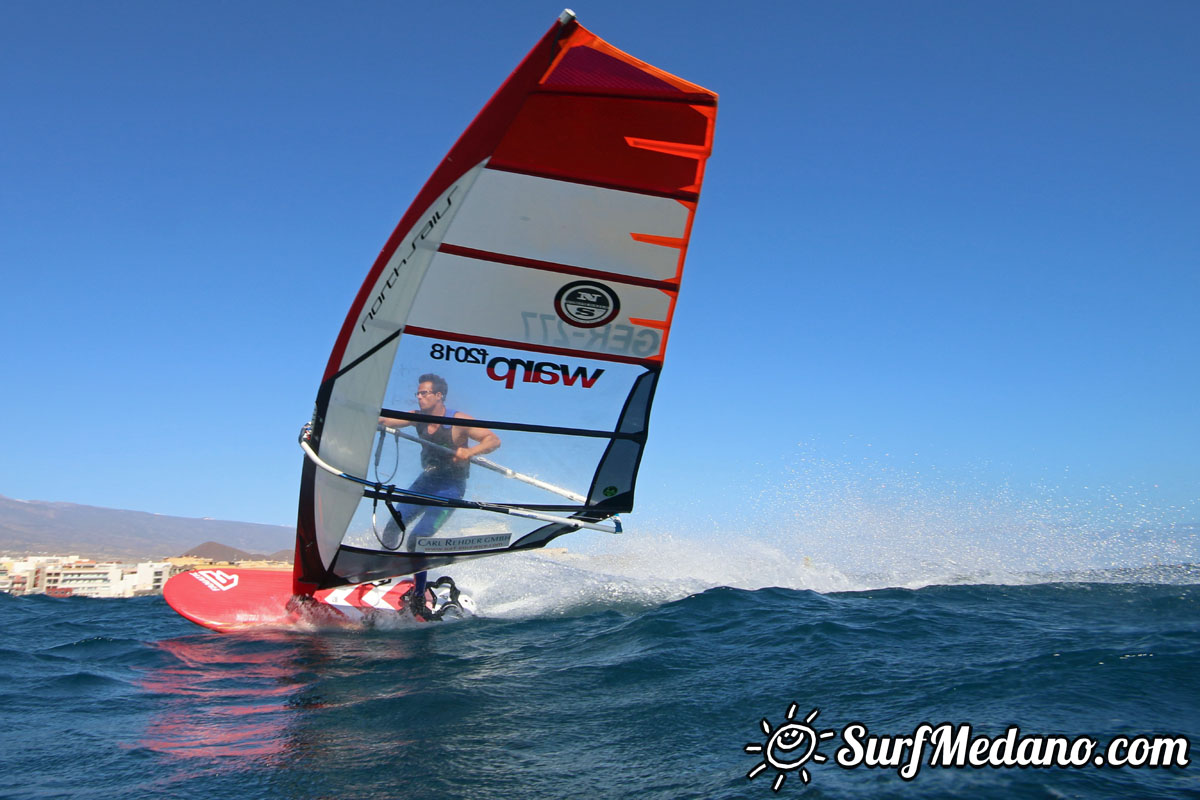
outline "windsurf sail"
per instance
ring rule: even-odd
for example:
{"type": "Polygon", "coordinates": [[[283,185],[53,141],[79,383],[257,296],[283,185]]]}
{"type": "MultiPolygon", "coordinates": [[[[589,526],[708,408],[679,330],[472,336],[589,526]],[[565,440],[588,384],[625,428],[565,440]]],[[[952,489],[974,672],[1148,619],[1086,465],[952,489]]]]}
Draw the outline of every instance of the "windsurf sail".
{"type": "Polygon", "coordinates": [[[583,528],[619,531],[615,515],[633,509],[634,488],[715,122],[716,94],[642,62],[585,30],[567,10],[519,64],[435,170],[395,229],[356,295],[330,356],[316,399],[314,417],[301,436],[306,455],[301,478],[294,585],[296,593],[402,575],[471,558],[543,546],[559,535],[583,528]],[[413,397],[432,375],[445,382],[437,414],[424,412],[413,397]],[[435,470],[454,470],[461,492],[430,490],[419,478],[435,470]],[[454,457],[460,447],[483,441],[500,447],[470,460],[454,457]]]}

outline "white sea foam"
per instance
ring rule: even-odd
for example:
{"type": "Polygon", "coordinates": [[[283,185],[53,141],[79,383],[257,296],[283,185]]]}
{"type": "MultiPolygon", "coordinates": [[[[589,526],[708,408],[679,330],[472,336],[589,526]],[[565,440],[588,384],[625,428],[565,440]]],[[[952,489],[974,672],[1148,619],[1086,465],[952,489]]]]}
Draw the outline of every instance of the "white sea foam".
{"type": "Polygon", "coordinates": [[[772,587],[829,592],[952,584],[1016,585],[1062,580],[1143,580],[1153,582],[1188,580],[1191,573],[1163,566],[1200,563],[1200,526],[1194,524],[1197,508],[1157,508],[1136,489],[1092,489],[1080,494],[1045,484],[1018,489],[965,472],[951,479],[934,471],[902,469],[885,459],[834,460],[811,457],[799,458],[771,480],[760,482],[757,493],[733,521],[671,526],[634,514],[626,521],[628,532],[620,536],[570,535],[558,540],[570,550],[552,549],[459,564],[448,570],[479,603],[484,616],[537,616],[605,607],[643,607],[665,603],[719,586],[751,590],[772,587]]]}

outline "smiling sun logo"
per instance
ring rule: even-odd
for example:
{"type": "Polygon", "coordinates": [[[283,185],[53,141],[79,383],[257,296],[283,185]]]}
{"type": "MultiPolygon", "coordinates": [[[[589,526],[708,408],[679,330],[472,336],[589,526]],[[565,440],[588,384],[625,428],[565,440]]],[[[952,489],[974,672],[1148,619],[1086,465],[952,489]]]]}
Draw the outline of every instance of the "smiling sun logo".
{"type": "Polygon", "coordinates": [[[794,722],[798,705],[792,702],[786,713],[786,722],[774,729],[765,717],[760,724],[767,738],[764,744],[753,743],[745,745],[744,752],[763,755],[763,761],[754,766],[747,774],[747,778],[752,780],[770,766],[778,771],[771,788],[777,793],[784,783],[787,772],[798,769],[802,782],[807,785],[812,778],[804,765],[810,760],[819,763],[827,762],[827,757],[817,751],[820,741],[836,736],[836,731],[828,730],[818,733],[811,725],[820,712],[815,707],[802,723],[794,722]]]}

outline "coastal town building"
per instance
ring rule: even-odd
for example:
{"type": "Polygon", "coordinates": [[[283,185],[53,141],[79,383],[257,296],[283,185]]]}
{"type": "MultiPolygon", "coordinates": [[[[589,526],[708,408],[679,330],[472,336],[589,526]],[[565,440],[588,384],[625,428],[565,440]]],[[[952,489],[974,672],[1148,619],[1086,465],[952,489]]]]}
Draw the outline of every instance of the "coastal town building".
{"type": "MultiPolygon", "coordinates": [[[[197,567],[208,566],[234,566],[229,562],[220,562],[210,559],[188,556],[136,563],[101,561],[82,558],[76,555],[46,556],[0,556],[0,591],[15,595],[44,594],[57,597],[80,596],[103,598],[127,597],[160,594],[166,581],[175,574],[197,567]]],[[[242,566],[269,566],[275,562],[250,562],[242,566]]]]}

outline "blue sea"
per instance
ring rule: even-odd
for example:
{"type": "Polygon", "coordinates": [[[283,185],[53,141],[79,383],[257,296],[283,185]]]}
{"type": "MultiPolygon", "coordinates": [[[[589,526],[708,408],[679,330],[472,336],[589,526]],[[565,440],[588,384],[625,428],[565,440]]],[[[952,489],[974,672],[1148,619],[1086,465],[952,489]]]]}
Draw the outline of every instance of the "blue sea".
{"type": "Polygon", "coordinates": [[[205,631],[178,616],[158,597],[113,600],[0,595],[0,796],[7,798],[592,798],[1107,798],[1200,798],[1200,567],[1148,567],[986,579],[977,576],[891,587],[814,568],[810,577],[792,575],[789,588],[767,585],[733,588],[688,576],[655,580],[654,572],[674,574],[672,564],[548,553],[472,562],[452,573],[479,604],[479,616],[441,624],[394,623],[365,630],[292,630],[226,635],[205,631]],[[836,760],[854,723],[872,736],[911,737],[920,724],[970,726],[970,736],[1000,740],[1013,725],[1022,736],[1090,737],[1100,754],[1114,737],[1185,737],[1188,766],[958,767],[925,764],[907,781],[896,765],[844,767],[836,760]],[[793,750],[779,734],[788,725],[810,731],[817,746],[793,750]]]}

